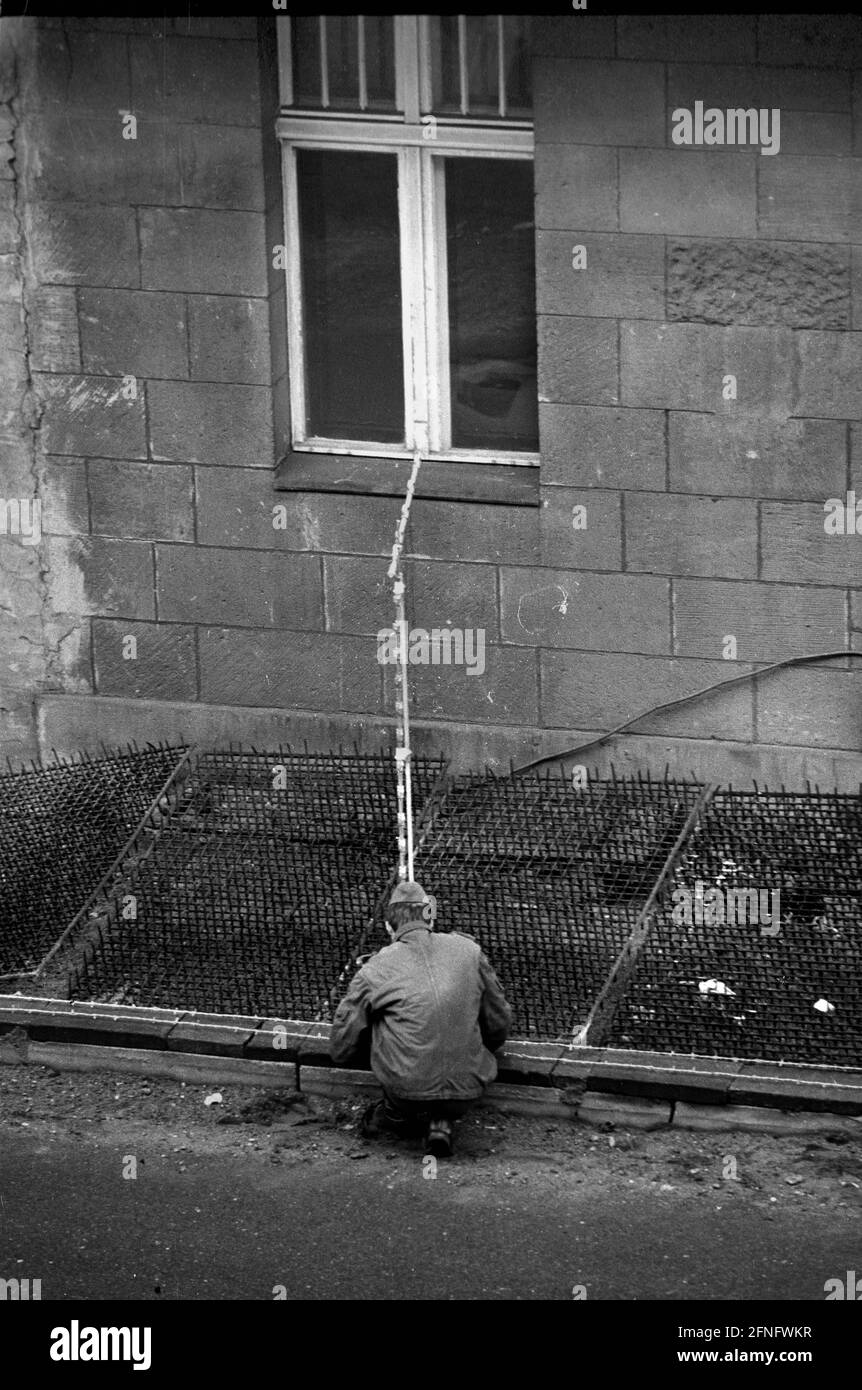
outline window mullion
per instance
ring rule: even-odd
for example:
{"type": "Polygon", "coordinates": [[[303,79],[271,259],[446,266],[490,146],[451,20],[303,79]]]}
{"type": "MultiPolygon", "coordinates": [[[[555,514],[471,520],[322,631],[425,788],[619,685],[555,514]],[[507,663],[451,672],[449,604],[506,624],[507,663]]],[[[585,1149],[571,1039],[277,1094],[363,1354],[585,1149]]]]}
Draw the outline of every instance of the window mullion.
{"type": "Polygon", "coordinates": [[[420,118],[419,17],[414,15],[398,15],[395,20],[396,83],[397,105],[407,123],[416,124],[420,118]]]}

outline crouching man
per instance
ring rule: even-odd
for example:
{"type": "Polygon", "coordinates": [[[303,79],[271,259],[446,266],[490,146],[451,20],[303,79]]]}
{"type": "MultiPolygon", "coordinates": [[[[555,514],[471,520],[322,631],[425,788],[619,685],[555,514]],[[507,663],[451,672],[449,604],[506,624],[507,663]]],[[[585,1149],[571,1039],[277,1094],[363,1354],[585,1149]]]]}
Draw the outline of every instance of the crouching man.
{"type": "Polygon", "coordinates": [[[357,1066],[370,1056],[371,1068],[383,1088],[385,1098],[366,1112],[361,1132],[368,1138],[383,1130],[403,1135],[425,1133],[429,1152],[440,1158],[451,1154],[453,1121],[463,1115],[498,1073],[494,1052],[505,1042],[511,1023],[511,1011],[489,961],[473,938],[458,933],[438,934],[432,930],[434,905],[418,883],[402,882],[393,890],[385,917],[391,944],[380,950],[357,972],[333,1019],[330,1040],[331,1053],[336,1066],[357,1066]]]}

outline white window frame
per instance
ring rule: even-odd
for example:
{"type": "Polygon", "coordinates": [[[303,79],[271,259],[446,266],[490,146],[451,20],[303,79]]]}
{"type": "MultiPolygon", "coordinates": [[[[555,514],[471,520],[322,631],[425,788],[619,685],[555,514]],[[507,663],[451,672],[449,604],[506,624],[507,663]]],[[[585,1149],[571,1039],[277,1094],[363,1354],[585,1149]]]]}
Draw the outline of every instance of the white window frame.
{"type": "Polygon", "coordinates": [[[285,216],[287,326],[292,443],[297,452],[400,458],[421,457],[445,461],[536,465],[539,453],[452,447],[449,396],[448,309],[442,156],[533,160],[534,148],[532,121],[422,115],[432,107],[428,16],[395,16],[396,105],[402,109],[390,113],[293,109],[290,18],[277,16],[281,106],[275,129],[281,142],[285,216]],[[405,445],[390,445],[309,435],[306,426],[306,395],[296,153],[303,149],[388,152],[397,155],[404,371],[405,445]]]}

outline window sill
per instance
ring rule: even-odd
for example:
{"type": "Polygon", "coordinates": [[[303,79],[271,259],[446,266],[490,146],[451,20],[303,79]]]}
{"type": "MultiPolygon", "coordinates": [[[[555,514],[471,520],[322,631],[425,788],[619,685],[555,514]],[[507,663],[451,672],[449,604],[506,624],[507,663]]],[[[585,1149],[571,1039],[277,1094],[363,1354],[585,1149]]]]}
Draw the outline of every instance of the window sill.
{"type": "MultiPolygon", "coordinates": [[[[412,465],[411,459],[318,454],[293,450],[280,460],[276,469],[274,487],[280,491],[325,492],[395,497],[404,497],[412,465]]],[[[414,495],[422,499],[485,503],[495,505],[539,507],[539,465],[510,465],[432,460],[423,460],[414,495]]]]}

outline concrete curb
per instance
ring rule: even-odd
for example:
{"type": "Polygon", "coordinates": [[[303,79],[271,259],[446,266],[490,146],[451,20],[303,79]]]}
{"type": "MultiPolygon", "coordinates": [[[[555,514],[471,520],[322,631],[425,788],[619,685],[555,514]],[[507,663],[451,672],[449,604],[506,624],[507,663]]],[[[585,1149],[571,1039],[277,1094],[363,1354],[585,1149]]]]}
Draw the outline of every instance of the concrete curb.
{"type": "MultiPolygon", "coordinates": [[[[369,1072],[171,1051],[63,1042],[30,1042],[8,1035],[0,1040],[0,1064],[26,1064],[79,1072],[116,1072],[205,1085],[257,1086],[272,1089],[298,1090],[329,1098],[362,1099],[369,1101],[380,1096],[379,1087],[369,1072]]],[[[578,1102],[564,1089],[495,1082],[477,1105],[501,1113],[585,1123],[592,1126],[652,1130],[676,1128],[719,1132],[744,1130],[780,1135],[842,1132],[862,1138],[862,1118],[821,1113],[789,1113],[772,1109],[742,1106],[692,1106],[643,1098],[588,1093],[578,1102]]]]}
{"type": "MultiPolygon", "coordinates": [[[[581,1047],[515,1040],[498,1056],[499,1078],[482,1103],[517,1113],[653,1129],[671,1124],[693,1129],[755,1129],[763,1132],[794,1133],[841,1127],[839,1117],[848,1117],[851,1133],[862,1133],[862,1070],[581,1047]]],[[[253,1016],[232,1016],[8,995],[0,997],[0,1062],[47,1065],[62,1070],[121,1070],[194,1082],[298,1088],[320,1095],[379,1094],[371,1072],[334,1069],[328,1056],[328,1024],[253,1016]]]]}

